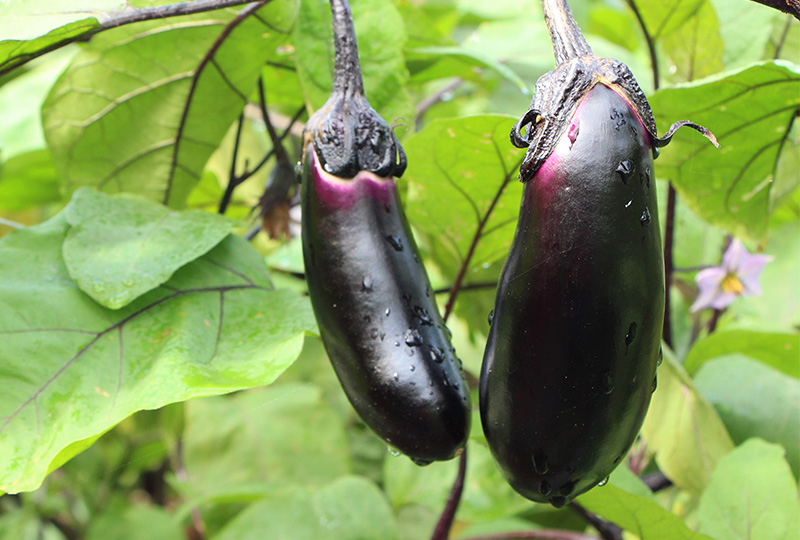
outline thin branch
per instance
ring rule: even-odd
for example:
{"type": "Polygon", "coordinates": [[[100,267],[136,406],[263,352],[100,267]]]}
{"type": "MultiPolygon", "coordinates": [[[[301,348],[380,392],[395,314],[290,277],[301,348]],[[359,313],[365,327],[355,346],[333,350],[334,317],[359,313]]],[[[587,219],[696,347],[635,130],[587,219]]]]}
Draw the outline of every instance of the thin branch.
{"type": "Polygon", "coordinates": [[[662,336],[663,340],[671,349],[673,345],[672,340],[671,315],[671,292],[673,269],[673,252],[675,221],[676,203],[676,192],[672,184],[673,183],[669,183],[668,189],[667,210],[665,227],[664,250],[665,292],[664,316],[662,336]]]}
{"type": "Polygon", "coordinates": [[[673,485],[672,481],[659,471],[643,476],[641,479],[646,486],[654,493],[667,488],[673,485]]]}
{"type": "Polygon", "coordinates": [[[800,0],[752,0],[752,1],[791,15],[800,21],[800,0]]]}
{"type": "Polygon", "coordinates": [[[7,73],[20,66],[34,59],[78,41],[86,41],[98,33],[114,28],[135,23],[200,13],[233,7],[254,2],[256,0],[196,0],[154,7],[130,9],[112,13],[103,18],[98,19],[98,25],[92,27],[77,35],[69,35],[33,52],[14,57],[0,65],[0,75],[7,73]]]}
{"type": "MultiPolygon", "coordinates": [[[[474,290],[491,289],[495,289],[497,286],[497,282],[482,282],[478,283],[475,283],[463,285],[459,288],[461,292],[474,290]]],[[[452,289],[452,285],[451,287],[442,288],[434,290],[434,294],[441,294],[450,293],[452,289]]]]}
{"type": "Polygon", "coordinates": [[[569,503],[571,509],[597,530],[603,540],[622,540],[622,529],[615,524],[603,520],[594,514],[590,512],[576,502],[569,503]]]}
{"type": "MultiPolygon", "coordinates": [[[[188,474],[185,468],[183,457],[183,438],[179,437],[177,441],[175,456],[175,474],[177,479],[185,484],[188,480],[188,474]]],[[[191,511],[191,517],[193,533],[192,538],[200,540],[206,538],[206,529],[204,521],[198,508],[194,507],[191,511]]]]}
{"type": "Polygon", "coordinates": [[[650,57],[653,78],[654,90],[658,90],[659,86],[659,72],[658,61],[655,48],[655,44],[650,33],[647,28],[643,18],[634,0],[626,0],[629,6],[637,19],[646,41],[650,57]]]}
{"type": "Polygon", "coordinates": [[[416,108],[415,123],[416,128],[419,129],[422,117],[427,110],[443,98],[447,94],[458,88],[464,81],[461,77],[457,77],[456,79],[419,103],[416,108]]]}
{"type": "Polygon", "coordinates": [[[184,106],[176,135],[170,162],[170,167],[164,197],[162,202],[168,206],[175,172],[178,165],[178,156],[184,129],[186,125],[194,94],[201,75],[206,67],[213,59],[216,53],[235,28],[256,11],[266,4],[271,0],[263,0],[244,9],[231,21],[225,27],[204,56],[194,73],[184,106]]]}
{"type": "Polygon", "coordinates": [[[447,540],[462,495],[466,471],[467,453],[466,447],[459,458],[459,465],[458,472],[449,496],[439,520],[432,535],[431,540],[447,540]]]}
{"type": "Polygon", "coordinates": [[[539,529],[532,531],[524,531],[507,533],[503,533],[470,537],[464,540],[507,540],[528,539],[551,540],[599,540],[594,536],[572,531],[549,529],[539,529]]]}
{"type": "Polygon", "coordinates": [[[244,120],[243,112],[239,117],[238,121],[231,161],[228,183],[219,205],[218,212],[220,214],[224,214],[230,201],[233,192],[235,188],[240,182],[236,175],[236,165],[241,138],[242,129],[244,120]]]}
{"type": "Polygon", "coordinates": [[[778,41],[775,45],[775,52],[772,58],[775,60],[779,59],[781,53],[784,45],[785,45],[788,34],[792,24],[792,19],[787,18],[780,37],[778,41]]]}

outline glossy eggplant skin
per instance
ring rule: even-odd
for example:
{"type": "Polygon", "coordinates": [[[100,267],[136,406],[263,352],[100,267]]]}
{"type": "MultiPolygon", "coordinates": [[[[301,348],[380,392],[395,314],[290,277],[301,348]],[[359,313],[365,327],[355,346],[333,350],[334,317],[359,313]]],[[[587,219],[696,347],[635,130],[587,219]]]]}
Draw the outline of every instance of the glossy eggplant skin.
{"type": "Polygon", "coordinates": [[[516,491],[532,500],[561,506],[604,480],[620,462],[636,438],[650,402],[659,355],[664,308],[664,277],[650,136],[627,99],[614,90],[599,82],[582,98],[549,157],[525,184],[515,239],[502,272],[480,380],[481,417],[487,441],[504,476],[516,491]]]}
{"type": "Polygon", "coordinates": [[[401,207],[395,180],[364,171],[349,179],[338,178],[324,171],[312,145],[307,146],[303,168],[302,201],[303,252],[309,293],[325,347],[348,399],[365,423],[390,445],[420,464],[453,458],[464,448],[470,427],[470,410],[468,390],[457,358],[437,309],[425,270],[420,261],[417,248],[401,207]]]}

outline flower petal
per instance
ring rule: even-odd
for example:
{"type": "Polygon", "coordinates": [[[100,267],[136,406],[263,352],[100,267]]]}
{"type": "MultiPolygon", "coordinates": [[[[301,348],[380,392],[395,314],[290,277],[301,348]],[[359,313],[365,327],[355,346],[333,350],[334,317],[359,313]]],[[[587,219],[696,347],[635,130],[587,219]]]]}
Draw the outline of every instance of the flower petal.
{"type": "Polygon", "coordinates": [[[721,267],[730,273],[735,273],[746,260],[750,254],[740,240],[736,238],[734,238],[723,255],[721,267]]]}
{"type": "Polygon", "coordinates": [[[695,312],[705,308],[713,307],[716,300],[719,295],[724,294],[721,288],[721,283],[727,274],[726,270],[720,267],[713,267],[701,271],[696,275],[695,280],[698,286],[698,297],[690,308],[690,312],[695,312]]]}

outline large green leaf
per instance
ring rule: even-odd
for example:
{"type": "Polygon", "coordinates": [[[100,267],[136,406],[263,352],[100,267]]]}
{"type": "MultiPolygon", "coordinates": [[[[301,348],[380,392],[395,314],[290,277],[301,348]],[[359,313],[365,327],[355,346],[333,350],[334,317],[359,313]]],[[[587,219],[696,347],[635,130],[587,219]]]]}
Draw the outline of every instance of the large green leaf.
{"type": "MultiPolygon", "coordinates": [[[[406,86],[408,75],[402,50],[407,37],[403,20],[393,2],[386,0],[364,0],[351,3],[366,96],[373,108],[392,125],[398,117],[408,123],[412,121],[414,112],[406,86]]],[[[298,76],[301,81],[307,105],[313,110],[322,106],[327,100],[331,92],[334,54],[330,8],[327,0],[300,0],[300,11],[294,35],[298,76]]]]}
{"type": "Polygon", "coordinates": [[[114,197],[82,187],[75,194],[64,212],[70,227],[63,244],[62,254],[70,276],[82,290],[100,304],[111,309],[118,309],[127,305],[143,294],[166,282],[179,268],[203,255],[224,239],[231,231],[231,223],[223,217],[198,210],[177,212],[143,198],[126,194],[114,197]]]}
{"type": "MultiPolygon", "coordinates": [[[[431,257],[449,279],[454,279],[461,269],[465,269],[463,284],[496,280],[512,241],[519,209],[521,184],[515,180],[523,153],[508,143],[508,134],[515,119],[496,114],[434,121],[406,142],[406,150],[411,158],[405,178],[408,182],[408,195],[405,207],[409,219],[423,237],[422,248],[426,255],[431,257]]],[[[479,317],[485,320],[488,309],[479,317]]]]}
{"type": "Polygon", "coordinates": [[[641,540],[710,540],[709,537],[691,531],[680,517],[662,508],[652,497],[645,486],[624,467],[620,467],[611,477],[607,485],[595,488],[580,496],[577,500],[586,509],[634,534],[641,540]]]}
{"type": "Polygon", "coordinates": [[[34,228],[16,230],[0,240],[0,333],[4,347],[0,348],[0,386],[6,389],[0,400],[0,490],[12,493],[36,488],[49,471],[131,413],[198,396],[215,395],[272,382],[299,355],[304,333],[315,327],[308,301],[289,291],[273,289],[262,257],[241,239],[231,236],[205,255],[181,268],[166,283],[119,310],[104,309],[81,291],[70,278],[60,252],[69,228],[63,214],[34,228]]]}
{"type": "Polygon", "coordinates": [[[739,353],[755,359],[790,376],[800,379],[800,335],[784,333],[766,333],[743,330],[733,330],[714,333],[696,342],[688,353],[683,366],[690,375],[694,375],[705,362],[725,355],[739,353]]]}
{"type": "Polygon", "coordinates": [[[670,146],[664,149],[657,165],[659,177],[670,179],[690,208],[707,221],[724,228],[736,236],[760,239],[767,229],[770,206],[770,191],[772,183],[785,181],[774,177],[775,165],[792,118],[800,108],[800,68],[783,60],[760,64],[734,73],[722,75],[688,85],[659,91],[650,98],[656,118],[662,128],[677,120],[688,119],[703,125],[714,132],[723,148],[717,149],[691,130],[683,129],[676,134],[670,146]]]}
{"type": "Polygon", "coordinates": [[[214,540],[261,540],[265,538],[272,540],[393,540],[397,538],[396,524],[390,508],[381,491],[372,483],[362,477],[344,477],[316,491],[300,488],[287,490],[263,501],[253,504],[234,519],[216,536],[214,540]]]}
{"type": "Polygon", "coordinates": [[[697,515],[699,530],[720,540],[796,540],[800,526],[800,518],[795,481],[783,456],[783,448],[757,439],[751,439],[720,460],[708,486],[701,497],[697,515]]]}
{"type": "Polygon", "coordinates": [[[664,360],[658,371],[658,386],[651,403],[641,431],[649,449],[655,451],[655,459],[662,472],[678,486],[699,494],[708,482],[718,460],[733,448],[733,443],[716,411],[697,391],[692,381],[675,359],[671,351],[664,346],[664,360]]]}
{"type": "Polygon", "coordinates": [[[99,35],[81,51],[53,88],[43,108],[45,134],[56,166],[69,192],[82,184],[110,192],[130,191],[179,207],[183,205],[191,189],[199,180],[205,163],[241,111],[260,74],[262,66],[288,38],[293,17],[291,0],[274,0],[256,12],[257,16],[233,18],[230,10],[197,15],[174,22],[155,21],[119,28],[99,35]]]}
{"type": "Polygon", "coordinates": [[[752,437],[760,437],[771,442],[780,444],[786,449],[787,459],[795,474],[800,478],[800,381],[741,354],[736,354],[723,357],[704,363],[695,377],[695,384],[704,397],[715,407],[726,426],[734,442],[738,444],[752,437]]]}

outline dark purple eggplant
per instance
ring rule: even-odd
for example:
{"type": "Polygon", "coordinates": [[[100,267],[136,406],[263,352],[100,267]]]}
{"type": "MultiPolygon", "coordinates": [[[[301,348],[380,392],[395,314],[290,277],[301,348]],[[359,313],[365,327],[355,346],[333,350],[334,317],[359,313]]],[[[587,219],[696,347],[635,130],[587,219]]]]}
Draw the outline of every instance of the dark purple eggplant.
{"type": "Polygon", "coordinates": [[[463,450],[471,424],[468,390],[444,324],[440,316],[419,253],[400,203],[395,177],[402,174],[405,167],[404,154],[390,127],[371,107],[364,96],[351,15],[346,0],[331,0],[335,46],[335,66],[333,90],[330,100],[309,119],[305,131],[301,197],[303,250],[309,293],[325,348],[348,399],[366,424],[386,442],[419,464],[452,458],[463,450]]]}
{"type": "Polygon", "coordinates": [[[664,311],[664,275],[652,158],[657,148],[668,143],[675,130],[689,124],[717,143],[706,129],[686,121],[674,124],[664,138],[658,138],[650,106],[628,68],[619,62],[594,56],[576,24],[565,0],[543,0],[544,12],[552,38],[558,67],[538,80],[531,107],[510,133],[513,144],[529,148],[519,173],[524,185],[518,224],[513,243],[501,275],[480,380],[480,411],[486,438],[502,473],[516,491],[531,500],[561,506],[604,480],[623,459],[638,434],[655,387],[664,311]]]}

